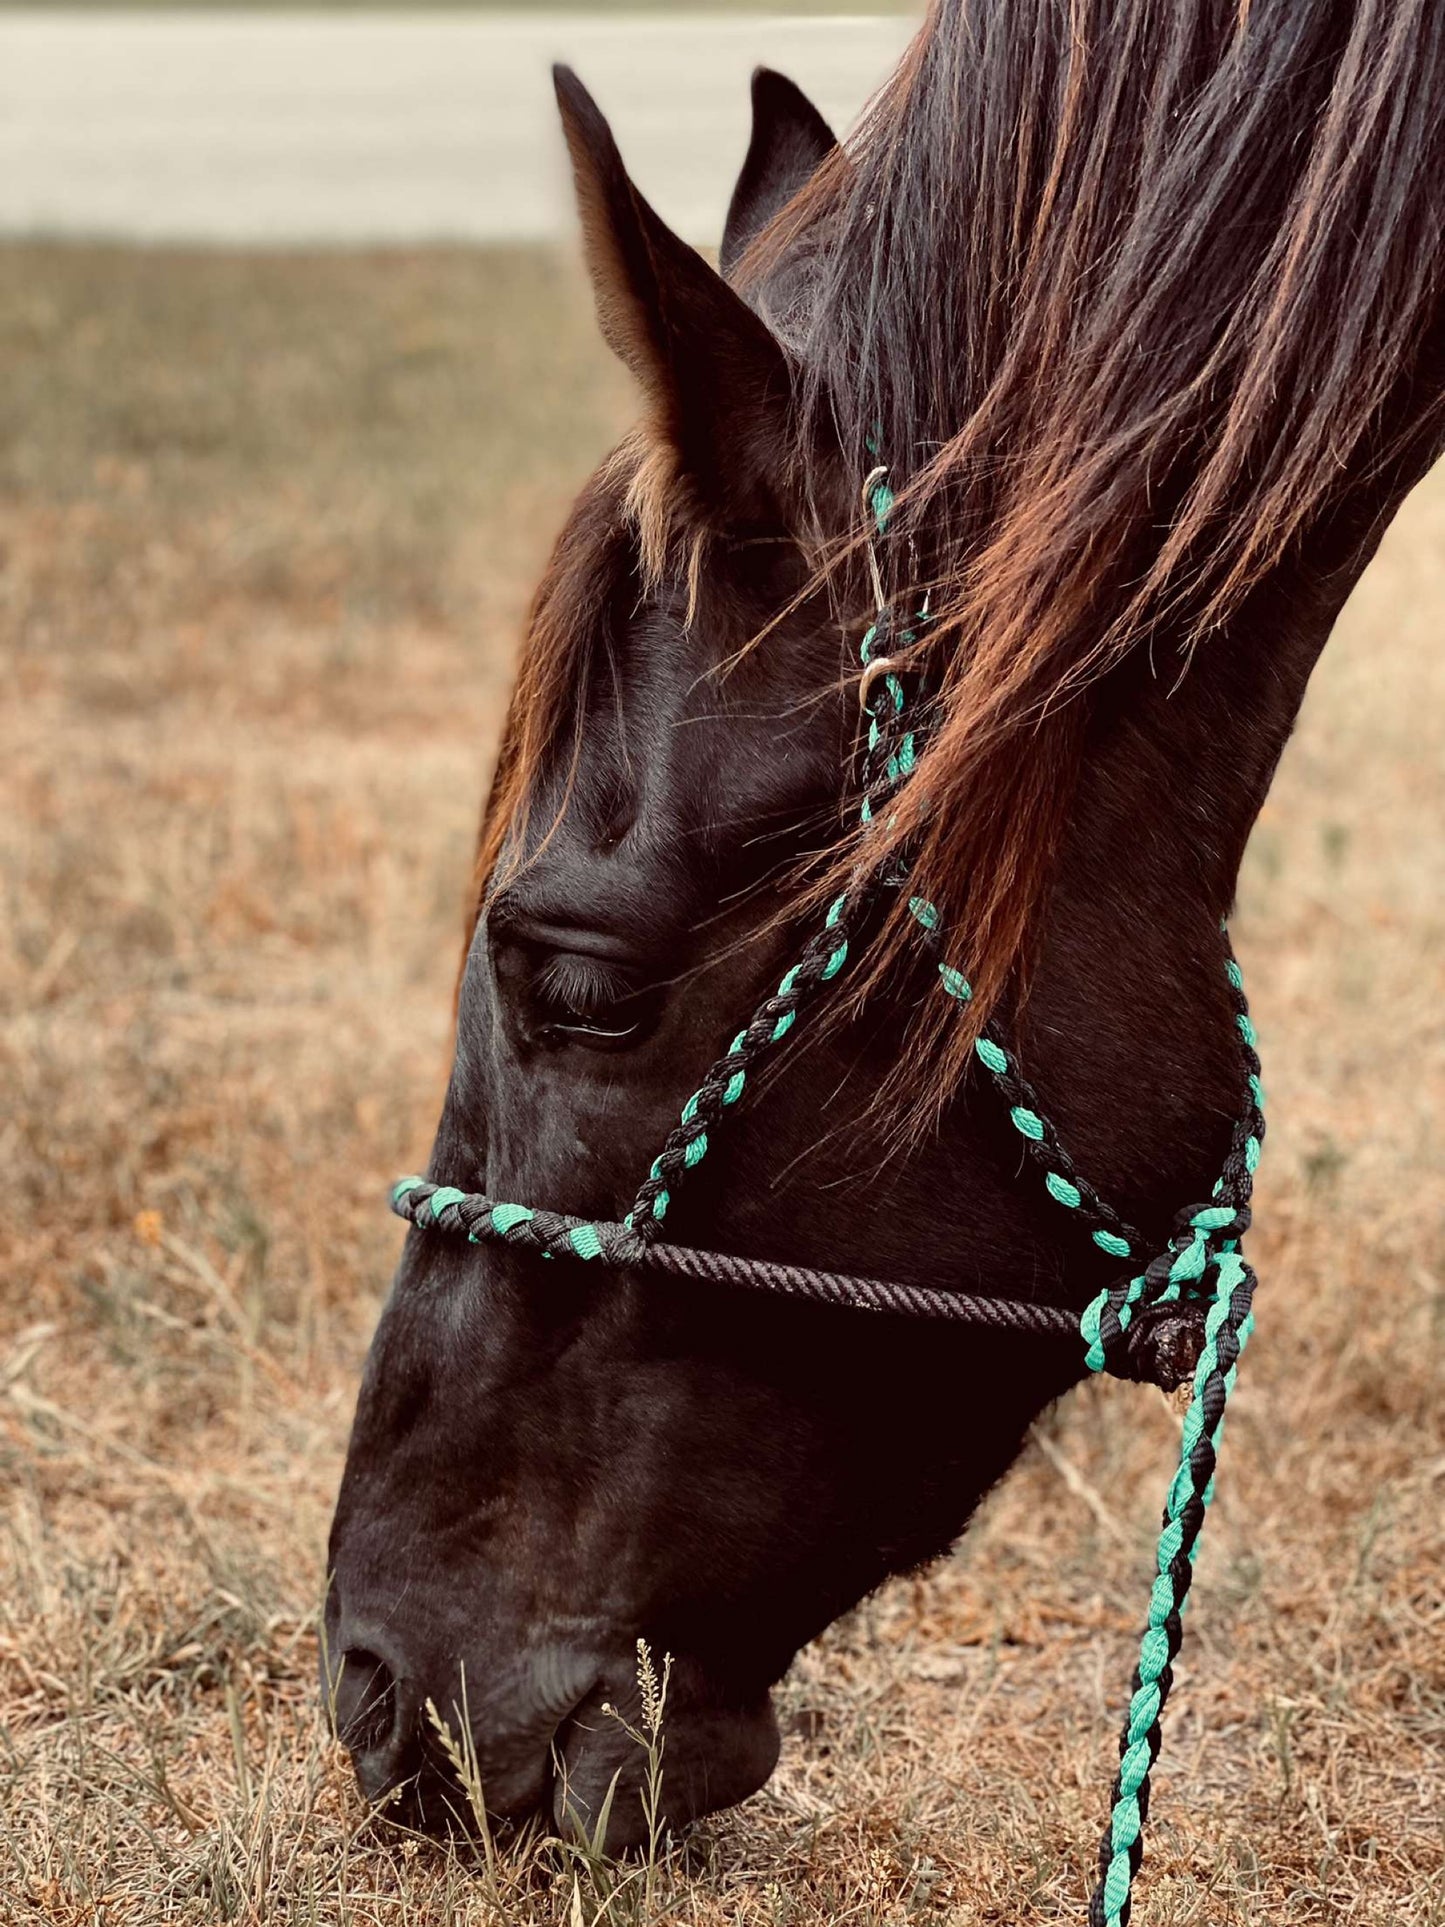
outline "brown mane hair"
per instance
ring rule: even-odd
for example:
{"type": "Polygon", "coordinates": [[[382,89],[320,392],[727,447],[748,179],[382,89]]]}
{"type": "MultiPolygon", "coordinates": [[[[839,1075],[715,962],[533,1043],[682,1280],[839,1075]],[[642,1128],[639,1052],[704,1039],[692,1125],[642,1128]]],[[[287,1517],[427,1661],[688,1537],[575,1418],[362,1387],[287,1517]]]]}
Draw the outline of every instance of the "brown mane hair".
{"type": "MultiPolygon", "coordinates": [[[[1440,393],[1408,394],[1441,275],[1445,190],[1445,8],[1420,0],[937,0],[908,55],[851,140],[763,236],[746,269],[760,291],[781,259],[812,255],[802,355],[806,394],[865,472],[875,448],[901,494],[887,549],[896,566],[913,541],[921,566],[892,585],[900,609],[930,600],[918,645],[941,684],[936,730],[894,812],[880,814],[865,842],[870,859],[908,843],[920,889],[945,909],[950,953],[976,989],[968,1017],[932,998],[918,1040],[940,1098],[957,1082],[981,1024],[1028,951],[1072,799],[1090,684],[1144,639],[1163,636],[1184,663],[1321,518],[1440,420],[1440,393]]],[[[916,942],[902,905],[862,987],[916,942]]]]}
{"type": "MultiPolygon", "coordinates": [[[[1445,11],[1432,0],[936,0],[908,54],[855,133],[752,248],[742,272],[765,315],[773,288],[804,289],[792,313],[773,316],[800,363],[800,435],[812,446],[824,420],[860,479],[878,452],[900,494],[886,549],[898,608],[929,602],[918,642],[938,691],[935,725],[915,779],[866,834],[867,858],[908,843],[919,888],[944,909],[950,952],[976,988],[967,1017],[927,999],[917,1043],[940,1101],[960,1075],[978,1028],[1029,954],[1074,792],[1092,684],[1144,639],[1161,639],[1180,664],[1237,616],[1243,598],[1413,437],[1435,432],[1440,393],[1412,394],[1445,246],[1445,11]]],[[[583,618],[585,529],[560,552],[540,594],[482,850],[488,871],[565,702],[569,626],[583,618]]],[[[905,908],[866,965],[865,988],[914,944],[905,908]]]]}

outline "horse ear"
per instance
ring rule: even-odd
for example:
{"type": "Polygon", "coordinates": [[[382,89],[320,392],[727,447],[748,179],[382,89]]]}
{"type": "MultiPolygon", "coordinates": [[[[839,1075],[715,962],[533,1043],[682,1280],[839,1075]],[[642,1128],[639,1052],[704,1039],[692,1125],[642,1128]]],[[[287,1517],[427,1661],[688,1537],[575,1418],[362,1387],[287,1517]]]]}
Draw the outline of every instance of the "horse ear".
{"type": "Polygon", "coordinates": [[[554,83],[575,179],[586,256],[601,328],[608,343],[641,383],[687,477],[705,505],[736,521],[776,520],[779,505],[768,480],[778,469],[789,422],[791,375],[785,355],[769,330],[709,264],[665,225],[630,181],[606,120],[571,69],[554,67],[554,83]]]}
{"type": "Polygon", "coordinates": [[[751,76],[752,130],[749,147],[728,210],[720,252],[722,274],[729,276],[743,253],[772,218],[800,191],[837,145],[832,129],[796,84],[774,70],[759,66],[751,76]]]}

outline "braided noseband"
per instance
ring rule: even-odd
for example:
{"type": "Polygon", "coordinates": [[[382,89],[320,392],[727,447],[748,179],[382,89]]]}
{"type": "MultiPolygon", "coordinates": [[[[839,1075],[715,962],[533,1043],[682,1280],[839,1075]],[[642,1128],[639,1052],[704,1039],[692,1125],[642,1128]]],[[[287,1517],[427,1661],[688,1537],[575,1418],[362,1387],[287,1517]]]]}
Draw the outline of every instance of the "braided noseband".
{"type": "MultiPolygon", "coordinates": [[[[866,877],[834,900],[796,961],[690,1097],[623,1221],[592,1221],[406,1177],[393,1189],[392,1207],[414,1224],[534,1253],[657,1272],[856,1310],[949,1320],[1084,1346],[1087,1368],[1174,1388],[1193,1376],[1178,1469],[1168,1491],[1153,1583],[1100,1856],[1100,1878],[1089,1903],[1089,1927],[1127,1927],[1161,1731],[1201,1527],[1210,1502],[1225,1408],[1253,1322],[1254,1273],[1239,1252],[1264,1131],[1258,1056],[1239,971],[1224,936],[1224,965],[1234,1005],[1245,1098],[1212,1198],[1179,1212],[1168,1246],[1156,1255],[1079,1174],[1003,1042],[986,1026],[974,1050],[1050,1196],[1122,1271],[1079,1315],[1061,1307],[825,1272],[663,1242],[661,1233],[672,1196],[707,1153],[711,1133],[736,1106],[755,1067],[847,965],[863,914],[884,888],[899,888],[906,880],[896,867],[866,877]]],[[[878,611],[862,642],[861,706],[868,719],[859,808],[864,824],[914,769],[916,732],[905,720],[904,672],[887,653],[890,617],[874,550],[869,545],[878,611]]],[[[868,477],[863,496],[878,535],[884,533],[893,501],[884,469],[868,477]]],[[[908,903],[924,943],[936,952],[941,916],[935,905],[916,895],[908,903]]],[[[968,980],[941,958],[936,963],[939,991],[963,1005],[972,997],[968,980]]]]}

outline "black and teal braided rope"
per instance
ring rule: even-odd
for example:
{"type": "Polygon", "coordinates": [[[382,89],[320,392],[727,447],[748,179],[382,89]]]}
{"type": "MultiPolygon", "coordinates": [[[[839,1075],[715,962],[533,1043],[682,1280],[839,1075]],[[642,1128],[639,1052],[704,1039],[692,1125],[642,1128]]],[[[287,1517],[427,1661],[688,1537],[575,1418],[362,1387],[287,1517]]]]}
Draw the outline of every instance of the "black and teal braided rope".
{"type": "MultiPolygon", "coordinates": [[[[1077,1221],[1101,1250],[1118,1260],[1127,1260],[1143,1249],[1143,1238],[1117,1214],[1079,1172],[1042,1109],[1039,1098],[990,1023],[975,1043],[975,1057],[988,1073],[1031,1160],[1043,1170],[1045,1189],[1054,1201],[1074,1212],[1077,1221]]],[[[945,960],[937,965],[938,985],[956,1004],[965,1005],[972,1000],[972,987],[963,973],[945,960]]],[[[935,904],[916,894],[908,906],[926,941],[935,946],[941,919],[935,904]]]]}
{"type": "MultiPolygon", "coordinates": [[[[1102,1251],[1128,1267],[1077,1316],[1064,1308],[813,1270],[664,1242],[661,1230],[676,1189],[705,1158],[714,1132],[742,1098],[750,1074],[848,965],[863,918],[881,890],[905,886],[907,866],[895,858],[835,897],[799,957],[693,1091],[622,1221],[589,1220],[407,1178],[393,1189],[392,1207],[415,1225],[497,1242],[541,1256],[640,1268],[856,1310],[953,1320],[995,1330],[1084,1343],[1087,1368],[1172,1386],[1194,1376],[1178,1466],[1167,1496],[1146,1625],[1133,1680],[1096,1887],[1089,1903],[1089,1927],[1128,1927],[1150,1790],[1202,1525],[1210,1503],[1226,1406],[1253,1322],[1254,1273],[1239,1253],[1264,1132],[1258,1057],[1238,966],[1224,946],[1247,1096],[1211,1200],[1180,1212],[1166,1249],[1141,1264],[1147,1244],[1078,1172],[1013,1057],[990,1024],[974,1050],[1052,1198],[1102,1251]]],[[[908,688],[917,675],[888,657],[889,615],[875,558],[879,608],[860,646],[864,672],[860,698],[868,723],[860,770],[860,812],[864,826],[917,765],[919,731],[907,722],[908,688]]],[[[864,490],[877,536],[884,535],[894,498],[880,469],[864,490]]],[[[926,944],[937,949],[942,919],[935,904],[914,895],[908,905],[926,944]]],[[[955,965],[939,960],[937,984],[959,1006],[972,1000],[971,985],[955,965]]]]}
{"type": "Polygon", "coordinates": [[[1100,1848],[1100,1880],[1090,1900],[1089,1927],[1128,1927],[1132,1908],[1132,1886],[1142,1860],[1142,1832],[1148,1814],[1151,1771],[1161,1744],[1161,1717],[1170,1692],[1200,1534],[1211,1499],[1227,1402],[1234,1386],[1238,1363],[1253,1328],[1254,1273],[1237,1248],[1249,1223],[1251,1194],[1264,1136],[1263,1097],[1255,1035],[1238,966],[1230,956],[1227,969],[1249,1096],[1210,1204],[1180,1214],[1169,1249],[1120,1290],[1101,1294],[1086,1311],[1083,1323],[1091,1369],[1102,1369],[1133,1316],[1188,1294],[1207,1305],[1203,1342],[1182,1430],[1179,1466],[1167,1495],[1146,1625],[1132,1682],[1108,1824],[1100,1848]]]}

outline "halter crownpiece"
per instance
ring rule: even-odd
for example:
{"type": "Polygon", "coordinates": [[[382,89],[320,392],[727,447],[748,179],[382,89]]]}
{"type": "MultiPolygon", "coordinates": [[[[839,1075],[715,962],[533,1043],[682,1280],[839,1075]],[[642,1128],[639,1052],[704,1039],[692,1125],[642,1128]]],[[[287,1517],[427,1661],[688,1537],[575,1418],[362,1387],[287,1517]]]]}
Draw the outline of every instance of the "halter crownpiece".
{"type": "MultiPolygon", "coordinates": [[[[711,1134],[737,1105],[758,1062],[791,1031],[799,1016],[846,968],[862,917],[884,889],[906,887],[906,875],[893,859],[834,898],[795,962],[689,1098],[623,1221],[594,1221],[406,1177],[393,1189],[392,1209],[415,1224],[535,1253],[653,1271],[858,1310],[943,1319],[1083,1346],[1086,1367],[1171,1388],[1193,1379],[1177,1470],[1167,1494],[1146,1623],[1131,1689],[1096,1887],[1089,1902],[1089,1927],[1128,1927],[1142,1834],[1197,1546],[1213,1485],[1225,1409],[1253,1323],[1254,1272],[1239,1254],[1265,1128],[1256,1041],[1238,967],[1221,928],[1245,1093],[1212,1198],[1180,1211],[1166,1248],[1148,1257],[1148,1244],[1079,1173],[994,1026],[986,1025],[973,1047],[1048,1194],[1122,1270],[1079,1314],[1062,1307],[825,1272],[664,1242],[661,1232],[674,1193],[707,1154],[711,1134]]],[[[877,606],[861,642],[860,706],[867,717],[860,782],[861,823],[911,775],[917,760],[917,732],[905,719],[913,670],[880,648],[891,624],[875,538],[866,550],[877,606]]],[[[938,990],[962,1006],[973,996],[965,974],[940,956],[941,912],[915,894],[907,902],[924,945],[935,957],[938,990]]],[[[885,466],[868,474],[862,496],[876,539],[884,535],[894,499],[885,466]]]]}

